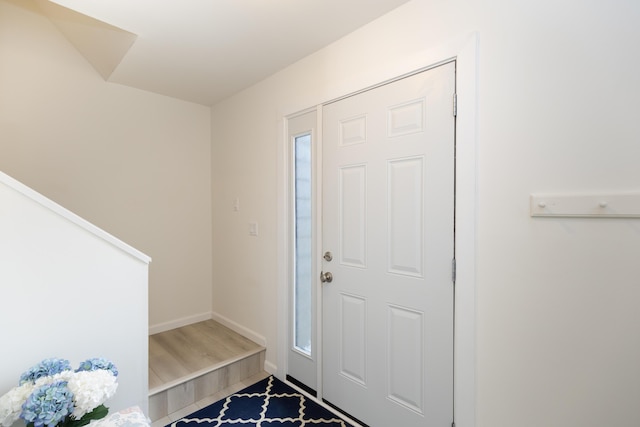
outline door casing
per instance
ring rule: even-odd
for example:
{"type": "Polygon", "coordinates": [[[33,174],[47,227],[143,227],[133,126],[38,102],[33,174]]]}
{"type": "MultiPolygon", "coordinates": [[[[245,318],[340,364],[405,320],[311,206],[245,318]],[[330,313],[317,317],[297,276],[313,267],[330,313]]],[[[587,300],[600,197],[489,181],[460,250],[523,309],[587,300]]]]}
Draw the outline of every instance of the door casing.
{"type": "MultiPolygon", "coordinates": [[[[456,40],[426,52],[419,64],[410,59],[394,68],[404,71],[380,83],[381,84],[424,70],[453,59],[457,61],[456,86],[457,90],[456,149],[456,228],[455,243],[457,264],[456,269],[455,305],[454,394],[454,418],[457,426],[475,427],[475,376],[476,332],[475,327],[476,311],[475,307],[476,211],[478,197],[476,183],[477,175],[476,158],[477,122],[477,80],[478,38],[476,33],[467,38],[456,40]]],[[[287,117],[297,114],[297,110],[283,113],[278,146],[278,320],[277,366],[266,362],[264,368],[284,380],[287,363],[290,300],[289,295],[289,216],[288,209],[289,197],[287,117]]],[[[322,104],[369,88],[354,88],[350,92],[324,99],[317,100],[318,122],[322,121],[322,104]]],[[[318,386],[318,396],[322,397],[321,380],[318,386]]],[[[321,371],[321,359],[317,370],[321,371]]],[[[317,326],[322,324],[316,319],[317,326]]],[[[322,310],[317,310],[319,316],[322,310]]]]}

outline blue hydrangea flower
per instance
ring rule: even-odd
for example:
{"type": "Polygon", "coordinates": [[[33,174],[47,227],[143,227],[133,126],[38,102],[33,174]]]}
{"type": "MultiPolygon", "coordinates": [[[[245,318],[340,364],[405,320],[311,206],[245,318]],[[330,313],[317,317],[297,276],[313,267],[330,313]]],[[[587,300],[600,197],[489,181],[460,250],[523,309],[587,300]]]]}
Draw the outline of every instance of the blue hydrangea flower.
{"type": "Polygon", "coordinates": [[[67,370],[73,370],[68,360],[57,358],[49,358],[32,367],[21,375],[19,385],[22,385],[28,382],[34,383],[38,378],[51,376],[67,370]]]}
{"type": "Polygon", "coordinates": [[[32,423],[34,427],[53,427],[67,419],[71,415],[74,406],[73,399],[73,395],[67,386],[67,381],[60,381],[42,386],[35,390],[27,399],[23,405],[20,416],[27,424],[32,423]]]}
{"type": "Polygon", "coordinates": [[[80,364],[78,369],[74,372],[87,371],[93,371],[101,369],[111,371],[114,376],[118,377],[118,372],[116,366],[110,361],[106,359],[102,358],[93,358],[85,361],[80,364]]]}

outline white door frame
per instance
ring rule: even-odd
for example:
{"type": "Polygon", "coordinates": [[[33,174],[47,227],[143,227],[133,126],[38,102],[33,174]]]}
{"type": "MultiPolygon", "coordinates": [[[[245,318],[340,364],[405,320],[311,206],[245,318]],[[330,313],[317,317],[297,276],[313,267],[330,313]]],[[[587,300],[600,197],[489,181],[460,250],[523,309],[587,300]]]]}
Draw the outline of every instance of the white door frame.
{"type": "MultiPolygon", "coordinates": [[[[457,264],[455,293],[454,380],[454,418],[457,427],[475,427],[476,375],[476,285],[475,281],[477,201],[477,168],[476,164],[477,124],[477,86],[478,38],[476,33],[467,38],[452,41],[443,46],[423,52],[418,60],[409,57],[404,64],[397,64],[395,75],[387,76],[391,80],[451,59],[457,60],[456,86],[457,96],[456,144],[456,218],[455,249],[457,264]]],[[[278,156],[278,321],[277,366],[265,366],[283,380],[286,373],[289,317],[289,220],[288,204],[289,193],[288,158],[287,117],[299,111],[288,111],[281,114],[282,123],[278,156]]],[[[331,99],[319,99],[316,105],[326,103],[331,99]]],[[[355,93],[366,88],[354,87],[350,92],[355,93]]],[[[320,397],[322,392],[320,384],[318,390],[320,397]]],[[[319,108],[318,121],[322,119],[319,108]]]]}

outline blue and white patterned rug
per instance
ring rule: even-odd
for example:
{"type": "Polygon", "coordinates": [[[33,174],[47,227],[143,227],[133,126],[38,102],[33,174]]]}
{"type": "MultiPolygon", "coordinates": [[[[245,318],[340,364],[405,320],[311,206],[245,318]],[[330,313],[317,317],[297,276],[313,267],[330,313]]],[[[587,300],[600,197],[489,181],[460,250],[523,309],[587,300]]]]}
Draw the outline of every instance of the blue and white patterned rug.
{"type": "Polygon", "coordinates": [[[171,424],[166,427],[211,427],[236,426],[263,427],[352,427],[351,425],[281,381],[271,376],[259,382],[189,415],[171,424]]]}

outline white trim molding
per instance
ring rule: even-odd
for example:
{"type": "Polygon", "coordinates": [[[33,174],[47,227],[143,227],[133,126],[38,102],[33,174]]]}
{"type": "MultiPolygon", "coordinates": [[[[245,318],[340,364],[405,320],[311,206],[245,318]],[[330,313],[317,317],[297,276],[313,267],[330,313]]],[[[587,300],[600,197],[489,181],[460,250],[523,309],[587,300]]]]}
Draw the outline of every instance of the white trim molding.
{"type": "Polygon", "coordinates": [[[212,312],[211,319],[212,319],[234,331],[248,339],[266,348],[267,346],[267,339],[263,336],[248,328],[235,322],[228,318],[216,312],[212,312]]]}
{"type": "Polygon", "coordinates": [[[264,370],[269,373],[273,375],[277,375],[278,369],[278,367],[274,364],[270,362],[265,360],[264,366],[264,370]]]}
{"type": "Polygon", "coordinates": [[[203,313],[185,317],[162,323],[150,326],[149,329],[149,335],[152,335],[170,330],[189,325],[195,323],[203,321],[212,319],[212,312],[207,312],[203,313]]]}
{"type": "Polygon", "coordinates": [[[155,325],[149,327],[149,335],[152,335],[192,324],[208,320],[213,320],[217,322],[239,334],[261,346],[266,348],[267,342],[265,337],[246,327],[216,312],[206,312],[155,325]]]}
{"type": "MultiPolygon", "coordinates": [[[[456,256],[454,370],[454,419],[456,427],[476,427],[476,234],[477,212],[477,160],[478,74],[479,42],[477,33],[471,33],[452,40],[442,45],[422,51],[394,64],[389,64],[377,73],[378,82],[362,82],[362,87],[350,87],[331,99],[335,99],[415,72],[449,60],[456,60],[457,117],[456,122],[456,232],[455,240],[456,256]]],[[[287,147],[287,119],[296,114],[297,110],[279,112],[280,121],[278,152],[278,284],[278,309],[277,376],[283,379],[287,372],[287,347],[289,294],[288,290],[289,252],[288,224],[289,218],[288,206],[287,147]]],[[[321,105],[331,100],[317,98],[315,105],[321,105]]]]}
{"type": "Polygon", "coordinates": [[[457,93],[456,142],[456,231],[455,254],[456,258],[454,368],[454,418],[456,427],[474,427],[476,423],[476,248],[477,198],[477,128],[478,104],[477,100],[478,76],[478,36],[474,33],[466,44],[461,47],[456,56],[457,64],[456,89],[457,93]]]}

